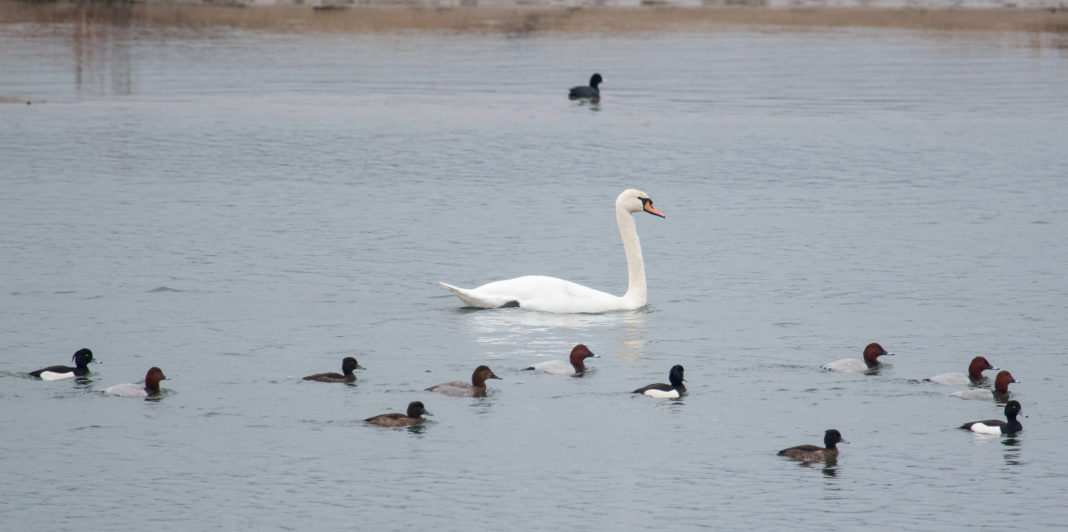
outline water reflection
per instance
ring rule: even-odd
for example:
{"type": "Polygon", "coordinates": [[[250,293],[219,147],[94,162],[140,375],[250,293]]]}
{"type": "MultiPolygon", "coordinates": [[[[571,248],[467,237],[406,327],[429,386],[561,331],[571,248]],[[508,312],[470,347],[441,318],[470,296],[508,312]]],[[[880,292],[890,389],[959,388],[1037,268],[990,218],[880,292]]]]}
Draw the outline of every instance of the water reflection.
{"type": "Polygon", "coordinates": [[[833,478],[837,476],[837,463],[836,459],[830,459],[823,465],[822,472],[825,476],[829,478],[833,478]]]}
{"type": "Polygon", "coordinates": [[[121,94],[132,94],[132,52],[130,46],[130,36],[132,17],[132,5],[121,5],[111,7],[105,11],[98,10],[96,5],[80,6],[75,22],[71,26],[71,45],[73,54],[74,82],[77,90],[87,89],[93,92],[121,94]]]}
{"type": "Polygon", "coordinates": [[[1015,435],[1004,438],[1001,442],[1003,445],[1009,448],[1005,450],[1004,458],[1006,465],[1015,466],[1023,465],[1021,458],[1021,452],[1020,439],[1015,435]]]}
{"type": "Polygon", "coordinates": [[[525,345],[532,351],[543,352],[546,347],[557,349],[556,344],[572,345],[583,342],[581,332],[602,328],[617,328],[619,333],[616,338],[617,344],[607,349],[591,348],[594,352],[604,351],[619,357],[630,359],[639,358],[644,351],[644,337],[646,318],[646,311],[642,309],[631,311],[596,314],[559,314],[529,311],[520,309],[492,309],[488,310],[470,311],[468,322],[476,334],[479,342],[490,344],[525,345]],[[537,336],[536,340],[531,340],[532,335],[537,336]]]}
{"type": "Polygon", "coordinates": [[[601,108],[600,105],[600,100],[596,101],[581,101],[577,104],[580,106],[585,106],[589,108],[593,112],[599,112],[601,108]]]}
{"type": "Polygon", "coordinates": [[[797,463],[798,467],[807,468],[820,467],[822,473],[825,477],[834,478],[837,476],[837,468],[838,470],[837,460],[834,456],[823,462],[804,462],[804,461],[797,463]]]}
{"type": "Polygon", "coordinates": [[[75,377],[75,389],[91,389],[93,385],[94,381],[91,375],[84,375],[75,377]]]}

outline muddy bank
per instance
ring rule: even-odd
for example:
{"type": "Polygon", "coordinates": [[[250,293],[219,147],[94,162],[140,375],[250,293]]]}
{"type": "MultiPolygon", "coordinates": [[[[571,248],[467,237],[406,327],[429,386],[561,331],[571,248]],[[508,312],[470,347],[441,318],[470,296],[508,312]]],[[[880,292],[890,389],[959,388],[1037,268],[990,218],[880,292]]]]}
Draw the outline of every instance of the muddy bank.
{"type": "Polygon", "coordinates": [[[524,33],[539,32],[610,33],[643,31],[697,31],[729,25],[754,25],[800,27],[886,27],[935,30],[1010,31],[1068,33],[1068,10],[987,8],[975,9],[902,9],[814,6],[786,8],[742,6],[698,7],[555,7],[545,2],[541,5],[486,7],[439,7],[387,5],[335,5],[331,7],[302,5],[210,5],[183,3],[90,4],[58,3],[31,3],[0,0],[0,23],[39,22],[80,22],[198,27],[222,25],[234,27],[288,31],[359,32],[385,32],[411,30],[524,33]]]}

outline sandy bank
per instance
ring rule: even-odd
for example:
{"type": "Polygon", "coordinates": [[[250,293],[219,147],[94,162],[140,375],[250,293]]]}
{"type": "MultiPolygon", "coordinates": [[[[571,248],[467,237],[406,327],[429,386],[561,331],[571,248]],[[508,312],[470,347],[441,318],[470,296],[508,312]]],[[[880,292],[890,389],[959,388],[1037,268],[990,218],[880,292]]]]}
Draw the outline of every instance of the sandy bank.
{"type": "Polygon", "coordinates": [[[936,9],[833,7],[803,7],[785,8],[742,6],[701,7],[554,7],[549,5],[500,7],[437,7],[385,5],[341,5],[325,9],[321,6],[278,5],[230,6],[177,3],[100,4],[30,3],[0,0],[0,23],[41,22],[82,22],[204,27],[217,25],[282,31],[383,32],[414,30],[520,33],[544,32],[605,33],[649,31],[698,31],[726,25],[753,25],[799,27],[888,27],[913,29],[1068,33],[1068,9],[936,9]]]}

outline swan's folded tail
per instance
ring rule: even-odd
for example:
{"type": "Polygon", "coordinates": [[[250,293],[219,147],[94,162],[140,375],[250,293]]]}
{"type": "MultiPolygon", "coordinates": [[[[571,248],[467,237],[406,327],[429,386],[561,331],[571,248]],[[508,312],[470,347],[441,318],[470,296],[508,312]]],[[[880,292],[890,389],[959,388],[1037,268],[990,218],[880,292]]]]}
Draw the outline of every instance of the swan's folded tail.
{"type": "Polygon", "coordinates": [[[518,306],[517,302],[504,296],[494,295],[482,295],[474,293],[474,291],[453,286],[439,281],[442,286],[447,289],[455,295],[469,307],[486,308],[498,308],[508,306],[518,306]]]}

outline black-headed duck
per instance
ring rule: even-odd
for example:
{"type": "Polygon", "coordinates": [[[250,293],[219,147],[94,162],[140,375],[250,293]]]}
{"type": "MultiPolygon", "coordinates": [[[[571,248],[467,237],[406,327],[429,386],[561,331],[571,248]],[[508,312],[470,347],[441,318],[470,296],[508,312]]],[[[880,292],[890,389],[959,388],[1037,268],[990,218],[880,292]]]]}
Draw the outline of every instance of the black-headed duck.
{"type": "Polygon", "coordinates": [[[814,445],[801,445],[781,450],[776,454],[805,462],[813,462],[824,461],[836,458],[838,454],[838,450],[836,446],[839,443],[850,443],[843,439],[839,431],[835,429],[829,429],[825,431],[824,442],[825,447],[821,447],[814,445]]]}
{"type": "Polygon", "coordinates": [[[30,372],[29,375],[48,381],[85,376],[89,374],[88,364],[94,361],[93,354],[91,350],[87,348],[81,348],[72,355],[72,360],[75,364],[75,368],[63,365],[51,366],[30,372]]]}
{"type": "Polygon", "coordinates": [[[684,368],[680,365],[674,365],[669,372],[669,380],[670,384],[659,383],[651,384],[633,391],[632,392],[658,398],[678,398],[687,393],[684,384],[684,368]]]}
{"type": "Polygon", "coordinates": [[[354,370],[359,369],[361,370],[366,368],[359,366],[357,360],[353,357],[344,357],[342,367],[343,374],[334,373],[334,372],[314,374],[304,377],[303,380],[307,380],[332,383],[343,383],[354,382],[356,378],[354,370]]]}
{"type": "Polygon", "coordinates": [[[422,402],[418,401],[414,401],[409,404],[407,408],[406,414],[396,413],[390,413],[382,414],[366,419],[365,421],[372,424],[388,427],[403,427],[413,425],[424,421],[422,415],[432,416],[432,414],[426,410],[422,402]]]}

